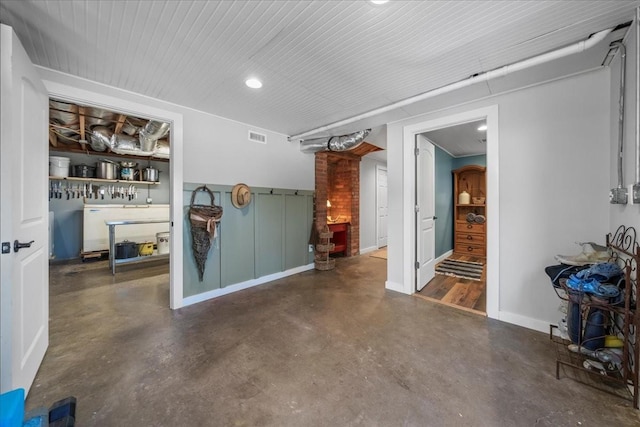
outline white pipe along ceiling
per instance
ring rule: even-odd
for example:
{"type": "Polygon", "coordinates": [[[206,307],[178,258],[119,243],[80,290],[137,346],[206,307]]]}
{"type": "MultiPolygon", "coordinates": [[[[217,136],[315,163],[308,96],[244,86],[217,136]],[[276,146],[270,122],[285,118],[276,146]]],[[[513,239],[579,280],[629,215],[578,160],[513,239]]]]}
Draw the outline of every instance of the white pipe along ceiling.
{"type": "Polygon", "coordinates": [[[517,71],[522,70],[576,53],[582,52],[594,46],[601,41],[605,39],[607,35],[613,31],[613,27],[593,34],[588,38],[568,46],[489,71],[480,73],[463,80],[402,100],[361,114],[298,134],[289,137],[290,141],[297,140],[342,126],[415,103],[430,98],[472,85],[476,83],[487,81],[497,77],[502,77],[517,71]]]}

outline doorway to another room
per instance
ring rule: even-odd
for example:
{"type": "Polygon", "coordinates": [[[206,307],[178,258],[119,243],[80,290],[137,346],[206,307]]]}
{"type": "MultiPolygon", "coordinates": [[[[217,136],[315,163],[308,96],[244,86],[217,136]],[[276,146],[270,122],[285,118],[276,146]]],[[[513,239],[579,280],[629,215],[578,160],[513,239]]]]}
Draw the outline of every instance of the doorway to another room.
{"type": "Polygon", "coordinates": [[[417,262],[416,287],[416,296],[445,305],[486,316],[487,265],[486,238],[487,234],[486,137],[486,117],[462,123],[430,130],[416,135],[416,256],[417,262]]]}

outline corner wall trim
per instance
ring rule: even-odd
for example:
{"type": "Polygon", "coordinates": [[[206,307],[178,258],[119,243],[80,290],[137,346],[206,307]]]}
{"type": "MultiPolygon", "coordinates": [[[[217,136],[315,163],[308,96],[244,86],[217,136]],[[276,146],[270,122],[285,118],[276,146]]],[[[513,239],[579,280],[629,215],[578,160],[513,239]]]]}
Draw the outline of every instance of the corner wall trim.
{"type": "Polygon", "coordinates": [[[183,307],[184,307],[211,299],[256,286],[279,279],[314,269],[314,264],[308,264],[306,265],[297,267],[281,272],[276,273],[227,286],[223,288],[216,289],[199,294],[187,297],[183,299],[183,307]]]}
{"type": "Polygon", "coordinates": [[[385,281],[385,288],[388,290],[395,291],[406,295],[410,295],[410,293],[407,293],[402,283],[399,283],[388,281],[389,280],[385,281]]]}
{"type": "Polygon", "coordinates": [[[360,249],[360,255],[366,254],[367,253],[372,252],[378,249],[376,246],[371,246],[369,247],[360,249]]]}
{"type": "Polygon", "coordinates": [[[453,254],[453,250],[449,250],[441,255],[435,259],[435,264],[437,264],[441,262],[445,259],[449,257],[453,254]]]}

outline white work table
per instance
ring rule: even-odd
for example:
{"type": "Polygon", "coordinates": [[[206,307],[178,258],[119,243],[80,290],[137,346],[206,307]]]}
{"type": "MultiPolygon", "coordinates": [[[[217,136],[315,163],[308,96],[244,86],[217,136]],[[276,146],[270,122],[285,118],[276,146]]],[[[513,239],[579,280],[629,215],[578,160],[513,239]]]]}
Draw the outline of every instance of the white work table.
{"type": "Polygon", "coordinates": [[[115,229],[117,226],[146,224],[163,223],[169,223],[170,219],[139,219],[135,220],[129,219],[123,220],[115,220],[105,221],[105,223],[109,228],[109,265],[112,271],[112,274],[115,275],[115,271],[116,265],[151,260],[156,260],[160,258],[169,258],[170,254],[160,254],[143,256],[139,256],[131,258],[117,259],[115,257],[115,229]]]}

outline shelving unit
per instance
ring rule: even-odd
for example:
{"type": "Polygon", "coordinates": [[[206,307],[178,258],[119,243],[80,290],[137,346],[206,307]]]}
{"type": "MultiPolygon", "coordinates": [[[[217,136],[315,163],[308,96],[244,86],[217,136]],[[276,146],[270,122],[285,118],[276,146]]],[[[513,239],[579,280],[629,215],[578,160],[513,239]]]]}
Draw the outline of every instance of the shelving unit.
{"type": "Polygon", "coordinates": [[[323,271],[331,270],[335,268],[335,259],[329,257],[330,253],[335,249],[335,244],[330,242],[334,234],[329,228],[326,223],[319,232],[319,243],[315,245],[315,259],[314,265],[315,269],[323,271]]]}
{"type": "Polygon", "coordinates": [[[468,255],[480,257],[486,257],[486,223],[475,221],[476,216],[486,219],[486,203],[474,203],[473,198],[482,198],[486,201],[486,167],[475,165],[468,165],[453,171],[454,187],[454,253],[462,255],[468,255]],[[459,196],[462,191],[467,191],[470,196],[470,204],[459,204],[459,196]]]}
{"type": "Polygon", "coordinates": [[[116,226],[166,223],[170,223],[170,220],[156,219],[146,219],[142,220],[125,220],[107,221],[104,223],[108,226],[109,232],[109,265],[114,276],[116,272],[116,265],[138,262],[148,261],[160,259],[169,259],[170,254],[159,254],[155,250],[153,255],[141,256],[129,258],[116,259],[115,254],[115,230],[116,226]]]}
{"type": "Polygon", "coordinates": [[[68,177],[63,177],[49,176],[49,180],[57,180],[70,181],[85,182],[108,183],[138,184],[145,185],[157,185],[161,183],[158,181],[149,181],[127,180],[106,179],[96,178],[68,177]]]}
{"type": "Polygon", "coordinates": [[[574,291],[566,288],[566,280],[560,280],[560,286],[564,292],[559,294],[560,298],[573,303],[580,322],[577,343],[561,335],[557,326],[550,325],[550,338],[556,345],[556,378],[560,379],[561,366],[568,367],[574,379],[607,392],[628,398],[633,401],[634,408],[638,409],[639,394],[640,352],[640,336],[640,314],[637,307],[638,297],[638,267],[640,263],[640,251],[635,228],[620,226],[614,234],[607,235],[607,246],[612,254],[610,262],[616,263],[623,269],[625,282],[623,297],[613,301],[574,291]],[[600,345],[606,335],[613,335],[622,341],[621,351],[615,351],[600,345]],[[602,329],[604,334],[585,336],[584,331],[593,327],[602,329]]]}

